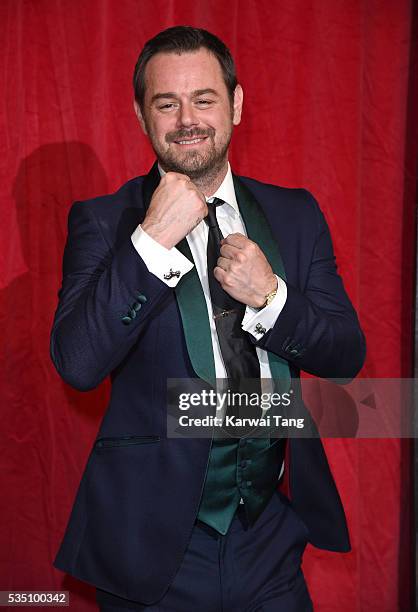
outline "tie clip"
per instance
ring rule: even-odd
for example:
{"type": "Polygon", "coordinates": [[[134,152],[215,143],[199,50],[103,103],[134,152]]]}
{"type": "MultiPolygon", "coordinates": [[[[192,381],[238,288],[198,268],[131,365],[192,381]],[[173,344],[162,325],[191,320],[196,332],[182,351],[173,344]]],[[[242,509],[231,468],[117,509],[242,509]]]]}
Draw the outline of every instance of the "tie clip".
{"type": "Polygon", "coordinates": [[[216,315],[213,315],[213,319],[215,320],[221,318],[223,318],[227,316],[232,313],[236,312],[235,308],[230,310],[225,310],[220,313],[216,315]]]}

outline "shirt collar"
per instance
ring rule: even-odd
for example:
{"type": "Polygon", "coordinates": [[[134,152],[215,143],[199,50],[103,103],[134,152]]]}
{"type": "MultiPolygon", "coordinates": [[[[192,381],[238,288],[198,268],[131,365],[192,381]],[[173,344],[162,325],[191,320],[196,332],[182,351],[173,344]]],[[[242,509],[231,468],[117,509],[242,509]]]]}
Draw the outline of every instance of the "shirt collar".
{"type": "MultiPolygon", "coordinates": [[[[217,190],[213,195],[205,199],[210,200],[214,197],[218,197],[231,206],[236,213],[239,214],[239,210],[234,187],[232,174],[231,167],[228,161],[228,167],[227,172],[221,184],[217,190]]],[[[161,167],[158,163],[158,169],[162,178],[166,173],[161,167]]]]}

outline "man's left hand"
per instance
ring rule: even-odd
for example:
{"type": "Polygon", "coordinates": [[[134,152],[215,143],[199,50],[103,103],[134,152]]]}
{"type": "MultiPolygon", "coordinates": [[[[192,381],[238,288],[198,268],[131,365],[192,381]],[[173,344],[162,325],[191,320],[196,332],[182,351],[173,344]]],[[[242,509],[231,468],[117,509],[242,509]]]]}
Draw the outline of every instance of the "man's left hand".
{"type": "Polygon", "coordinates": [[[221,243],[220,256],[214,271],[214,276],[228,294],[235,299],[254,308],[259,308],[263,306],[269,293],[277,289],[277,280],[264,254],[257,244],[240,233],[235,233],[227,236],[221,243]]]}

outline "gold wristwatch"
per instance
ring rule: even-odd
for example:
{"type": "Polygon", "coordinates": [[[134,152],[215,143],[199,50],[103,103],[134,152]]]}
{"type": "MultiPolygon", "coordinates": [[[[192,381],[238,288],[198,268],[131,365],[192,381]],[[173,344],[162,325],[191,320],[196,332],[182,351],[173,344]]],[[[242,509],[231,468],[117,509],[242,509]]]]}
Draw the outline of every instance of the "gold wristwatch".
{"type": "Polygon", "coordinates": [[[272,291],[265,296],[265,301],[261,308],[263,308],[271,304],[275,297],[277,293],[277,287],[276,289],[272,291]]]}

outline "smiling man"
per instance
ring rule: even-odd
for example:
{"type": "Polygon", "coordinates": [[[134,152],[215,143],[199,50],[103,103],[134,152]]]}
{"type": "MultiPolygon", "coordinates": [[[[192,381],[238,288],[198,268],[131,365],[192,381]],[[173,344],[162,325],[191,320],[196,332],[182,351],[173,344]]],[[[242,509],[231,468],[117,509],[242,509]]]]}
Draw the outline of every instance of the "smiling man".
{"type": "Polygon", "coordinates": [[[208,185],[225,171],[233,126],[240,122],[243,95],[241,86],[237,84],[232,95],[228,92],[219,63],[209,50],[202,48],[194,53],[184,54],[158,54],[149,60],[146,71],[146,89],[139,100],[135,102],[135,109],[144,131],[149,137],[153,148],[162,166],[168,171],[186,173],[195,181],[199,181],[199,186],[208,185]],[[166,89],[172,87],[175,79],[177,91],[166,89]],[[202,88],[203,83],[212,85],[202,88]]]}
{"type": "Polygon", "coordinates": [[[135,111],[158,159],[148,175],[130,180],[114,194],[73,205],[69,218],[69,231],[64,258],[64,277],[51,336],[51,356],[62,379],[80,390],[91,390],[110,374],[112,378],[112,397],[89,457],[55,566],[95,586],[100,609],[201,612],[302,612],[313,609],[300,565],[307,541],[322,549],[348,552],[350,546],[343,509],[320,440],[247,435],[237,434],[177,438],[167,434],[167,379],[193,379],[212,384],[222,378],[233,391],[250,379],[260,390],[264,378],[288,391],[292,379],[295,392],[300,398],[298,380],[300,369],[326,378],[353,378],[362,366],[365,348],[363,335],[336,268],[328,228],[316,201],[305,189],[285,189],[233,174],[228,161],[228,149],[234,127],[240,123],[244,97],[229,50],[216,36],[204,30],[181,26],[163,31],[145,44],[134,70],[135,111]]]}

